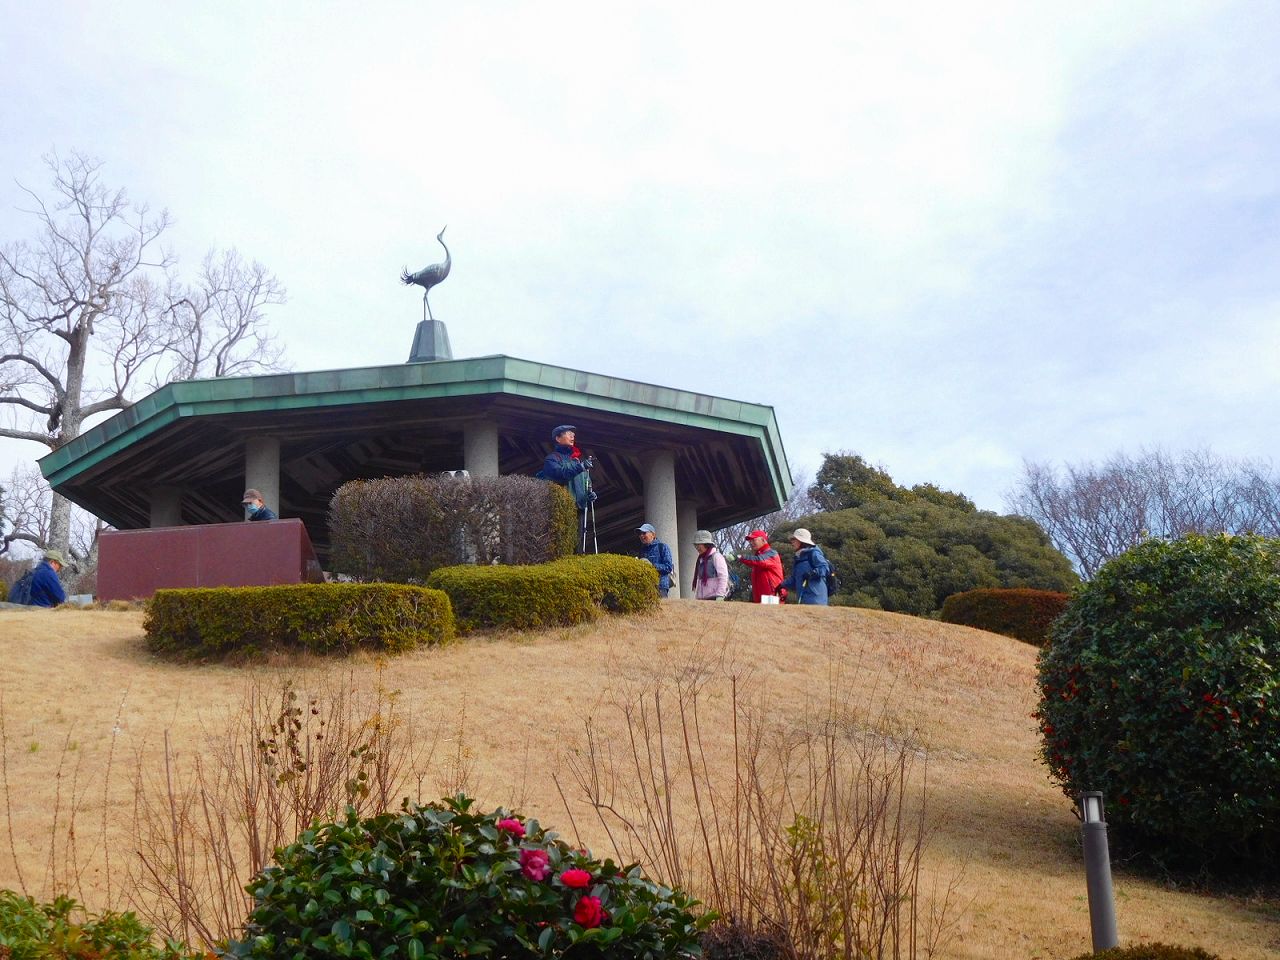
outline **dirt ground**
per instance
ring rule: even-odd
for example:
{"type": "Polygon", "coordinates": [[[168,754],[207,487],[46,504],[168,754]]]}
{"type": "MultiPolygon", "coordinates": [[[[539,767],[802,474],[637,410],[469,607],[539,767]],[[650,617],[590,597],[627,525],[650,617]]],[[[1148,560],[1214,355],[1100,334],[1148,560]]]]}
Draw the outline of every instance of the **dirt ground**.
{"type": "MultiPolygon", "coordinates": [[[[399,690],[399,705],[434,749],[418,775],[428,799],[462,784],[485,805],[507,804],[571,836],[569,814],[598,853],[610,852],[579,797],[570,771],[586,750],[588,722],[605,739],[624,734],[619,705],[694,676],[703,676],[704,743],[713,766],[733,756],[730,687],[734,678],[778,723],[802,723],[834,708],[868,729],[918,742],[927,761],[928,803],[936,830],[925,860],[928,877],[944,885],[954,879],[960,905],[944,955],[962,960],[1060,960],[1089,950],[1089,922],[1076,819],[1036,758],[1033,647],[993,635],[904,616],[837,608],[785,608],[670,601],[655,616],[614,619],[572,630],[478,638],[385,660],[364,656],[349,660],[290,659],[252,666],[180,665],[154,659],[144,648],[140,613],[100,611],[0,611],[0,685],[5,723],[4,791],[9,817],[0,823],[0,887],[25,887],[41,896],[65,865],[66,824],[73,805],[86,900],[100,907],[113,881],[116,896],[130,847],[133,769],[155,764],[166,730],[178,755],[203,750],[204,738],[242,700],[248,679],[295,678],[301,689],[335,679],[368,689],[380,681],[399,690]]],[[[1118,871],[1115,886],[1122,943],[1154,940],[1200,946],[1238,960],[1280,957],[1280,902],[1196,895],[1118,871]]]]}

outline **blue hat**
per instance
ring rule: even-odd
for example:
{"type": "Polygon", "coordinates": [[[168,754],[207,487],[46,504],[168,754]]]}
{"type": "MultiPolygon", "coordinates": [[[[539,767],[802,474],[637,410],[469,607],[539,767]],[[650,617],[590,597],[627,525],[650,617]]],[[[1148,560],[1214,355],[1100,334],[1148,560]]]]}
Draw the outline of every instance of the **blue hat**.
{"type": "Polygon", "coordinates": [[[567,431],[574,431],[576,434],[576,426],[566,424],[557,426],[553,429],[552,438],[554,441],[558,436],[567,431]]]}
{"type": "Polygon", "coordinates": [[[640,532],[656,534],[656,528],[651,524],[645,523],[636,529],[640,532]]]}

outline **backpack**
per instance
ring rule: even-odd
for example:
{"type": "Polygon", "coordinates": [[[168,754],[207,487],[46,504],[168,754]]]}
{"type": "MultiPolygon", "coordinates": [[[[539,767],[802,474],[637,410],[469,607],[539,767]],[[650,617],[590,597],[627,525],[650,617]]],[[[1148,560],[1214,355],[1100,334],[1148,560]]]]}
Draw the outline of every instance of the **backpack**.
{"type": "Polygon", "coordinates": [[[32,605],[32,584],[34,576],[34,570],[27,570],[13,585],[10,589],[7,599],[9,603],[25,605],[32,605]]]}
{"type": "Polygon", "coordinates": [[[737,573],[730,570],[728,575],[729,577],[729,586],[724,598],[726,601],[735,599],[738,594],[741,581],[737,573]]]}
{"type": "Polygon", "coordinates": [[[841,582],[835,570],[834,566],[828,560],[828,571],[825,576],[824,580],[827,591],[829,597],[837,593],[841,588],[841,582]]]}

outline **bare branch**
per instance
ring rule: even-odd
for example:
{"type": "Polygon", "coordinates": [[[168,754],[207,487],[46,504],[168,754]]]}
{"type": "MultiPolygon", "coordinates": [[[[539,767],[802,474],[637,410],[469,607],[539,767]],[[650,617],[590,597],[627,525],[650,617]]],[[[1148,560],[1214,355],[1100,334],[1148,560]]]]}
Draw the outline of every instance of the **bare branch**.
{"type": "Polygon", "coordinates": [[[1220,457],[1208,450],[1195,450],[1176,455],[1157,449],[1141,451],[1135,458],[1118,452],[1101,465],[1087,463],[1065,465],[1060,471],[1051,464],[1024,463],[1024,473],[1017,487],[1006,498],[1009,508],[1039,523],[1057,549],[1067,555],[1086,578],[1091,578],[1105,562],[1150,537],[1173,538],[1187,533],[1252,532],[1274,537],[1280,535],[1280,482],[1269,465],[1220,457]]]}
{"type": "MultiPolygon", "coordinates": [[[[281,352],[266,326],[265,308],[284,301],[284,288],[260,263],[247,263],[233,250],[206,256],[194,284],[178,278],[175,258],[162,244],[171,220],[166,210],[156,215],[101,179],[102,162],[79,153],[46,156],[51,188],[43,193],[22,186],[31,202],[26,210],[35,225],[32,238],[0,246],[0,410],[7,422],[0,429],[0,436],[32,441],[55,448],[80,435],[88,418],[126,408],[144,390],[180,377],[225,376],[278,368],[281,352]]],[[[71,505],[59,496],[52,497],[49,541],[63,551],[71,548],[71,505]]]]}

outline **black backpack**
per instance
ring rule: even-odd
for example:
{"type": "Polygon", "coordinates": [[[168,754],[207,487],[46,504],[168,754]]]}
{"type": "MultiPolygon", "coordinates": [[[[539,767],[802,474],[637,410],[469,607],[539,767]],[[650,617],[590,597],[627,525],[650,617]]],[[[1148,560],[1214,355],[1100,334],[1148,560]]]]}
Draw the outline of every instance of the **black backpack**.
{"type": "Polygon", "coordinates": [[[825,576],[824,580],[828,595],[829,596],[836,594],[841,588],[841,582],[835,570],[834,566],[828,560],[828,571],[825,576]]]}
{"type": "Polygon", "coordinates": [[[9,603],[25,605],[32,605],[32,584],[34,576],[34,570],[29,570],[16,581],[10,589],[7,599],[9,603]]]}

